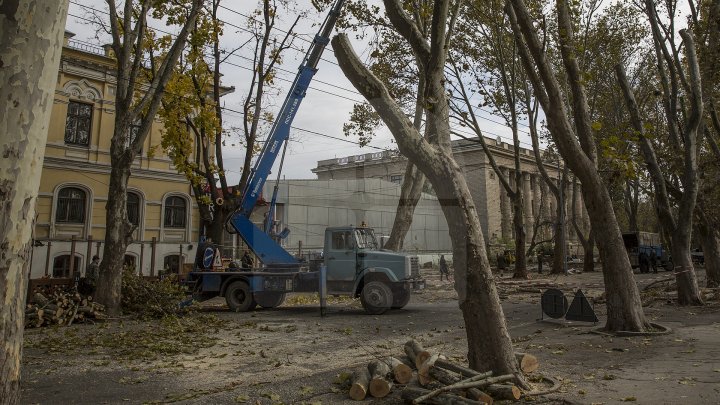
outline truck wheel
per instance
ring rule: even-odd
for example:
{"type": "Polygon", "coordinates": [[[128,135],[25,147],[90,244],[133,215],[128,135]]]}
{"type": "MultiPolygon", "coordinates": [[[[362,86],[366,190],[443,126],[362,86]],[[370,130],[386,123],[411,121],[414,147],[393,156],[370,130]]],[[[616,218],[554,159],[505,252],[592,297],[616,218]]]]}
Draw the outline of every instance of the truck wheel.
{"type": "Polygon", "coordinates": [[[397,290],[393,297],[392,309],[400,309],[404,307],[409,303],[411,296],[410,290],[406,288],[401,289],[397,290]]]}
{"type": "Polygon", "coordinates": [[[393,295],[391,290],[388,285],[380,281],[372,281],[365,284],[361,292],[361,303],[366,312],[372,315],[377,315],[382,314],[392,307],[393,301],[393,295]]]}
{"type": "Polygon", "coordinates": [[[226,302],[231,311],[236,312],[246,312],[254,309],[257,304],[253,298],[249,285],[244,281],[237,280],[231,283],[227,288],[225,294],[226,302]]]}
{"type": "Polygon", "coordinates": [[[275,292],[259,292],[254,295],[254,298],[258,305],[264,308],[274,308],[280,306],[284,302],[286,295],[285,293],[275,292]]]}

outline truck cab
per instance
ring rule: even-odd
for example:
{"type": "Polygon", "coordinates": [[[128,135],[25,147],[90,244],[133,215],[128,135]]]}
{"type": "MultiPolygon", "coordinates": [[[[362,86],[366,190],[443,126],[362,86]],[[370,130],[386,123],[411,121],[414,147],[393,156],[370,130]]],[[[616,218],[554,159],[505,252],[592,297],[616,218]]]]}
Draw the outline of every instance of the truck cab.
{"type": "Polygon", "coordinates": [[[421,287],[418,257],[379,249],[373,228],[348,226],[326,228],[325,235],[323,262],[327,270],[327,288],[329,294],[359,296],[365,310],[370,313],[379,314],[390,308],[402,308],[409,302],[411,289],[421,287]]]}

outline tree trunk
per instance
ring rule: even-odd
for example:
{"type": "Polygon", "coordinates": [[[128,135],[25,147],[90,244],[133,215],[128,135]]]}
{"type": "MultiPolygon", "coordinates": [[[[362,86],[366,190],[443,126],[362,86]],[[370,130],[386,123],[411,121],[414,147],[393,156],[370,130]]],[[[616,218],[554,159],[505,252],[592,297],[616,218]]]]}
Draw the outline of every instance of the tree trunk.
{"type": "Polygon", "coordinates": [[[713,226],[703,218],[696,218],[695,225],[696,235],[701,244],[704,257],[704,265],[706,273],[706,287],[711,288],[720,287],[720,235],[717,228],[713,226]]]}
{"type": "MultiPolygon", "coordinates": [[[[584,99],[584,88],[576,70],[569,68],[578,61],[564,54],[565,71],[572,73],[570,83],[573,94],[575,119],[572,124],[569,119],[570,114],[565,107],[564,96],[556,75],[552,69],[527,8],[522,0],[510,0],[504,8],[510,19],[515,37],[519,44],[517,48],[534,89],[534,93],[543,107],[550,132],[563,159],[581,182],[583,199],[591,222],[591,228],[601,237],[598,241],[605,285],[607,313],[606,331],[645,331],[649,325],[644,314],[640,298],[609,193],[596,166],[594,141],[586,108],[582,108],[584,99]]],[[[572,42],[571,30],[563,24],[566,35],[561,40],[572,42]]],[[[565,12],[567,4],[557,7],[565,12]]],[[[563,50],[573,49],[572,43],[563,50]]]]}
{"type": "Polygon", "coordinates": [[[590,272],[594,271],[594,256],[595,240],[595,236],[592,228],[588,233],[587,243],[583,246],[584,250],[583,268],[583,272],[590,272]]]}
{"type": "Polygon", "coordinates": [[[706,287],[712,288],[720,286],[719,278],[720,274],[720,256],[720,240],[718,230],[709,223],[704,215],[697,215],[694,224],[694,233],[702,248],[704,263],[706,274],[706,287]]]}
{"type": "Polygon", "coordinates": [[[20,364],[22,353],[27,278],[30,262],[36,203],[59,63],[68,5],[68,0],[52,2],[33,0],[22,0],[3,3],[0,7],[0,66],[0,126],[2,157],[0,161],[0,204],[3,214],[0,222],[0,306],[0,404],[20,403],[20,364]]]}
{"type": "Polygon", "coordinates": [[[443,73],[446,55],[446,24],[449,2],[439,1],[434,3],[431,47],[418,33],[407,30],[408,18],[398,0],[385,0],[386,11],[393,24],[397,24],[411,48],[427,66],[426,96],[426,128],[437,137],[437,144],[429,144],[407,118],[380,80],[365,67],[354,52],[347,36],[343,33],[334,37],[332,43],[339,64],[345,75],[354,86],[373,106],[395,138],[401,152],[425,174],[436,192],[446,219],[452,244],[455,273],[455,288],[458,293],[459,303],[465,322],[468,345],[468,356],[470,367],[479,370],[491,370],[499,375],[510,373],[520,375],[499,297],[487,256],[486,247],[478,214],[462,170],[454,159],[451,146],[447,99],[443,73]]]}
{"type": "Polygon", "coordinates": [[[679,305],[702,305],[702,301],[693,264],[691,258],[689,240],[685,240],[676,233],[671,236],[672,240],[672,249],[671,249],[675,275],[677,284],[678,302],[679,305]]]}
{"type": "Polygon", "coordinates": [[[564,237],[563,232],[564,222],[562,219],[563,211],[560,203],[560,199],[558,199],[558,203],[556,209],[556,219],[557,217],[555,228],[553,251],[553,261],[551,274],[564,274],[563,258],[564,252],[563,246],[564,244],[564,237]]]}
{"type": "Polygon", "coordinates": [[[525,250],[527,237],[526,233],[526,229],[524,221],[524,210],[522,193],[518,185],[516,185],[516,192],[513,199],[513,208],[514,210],[513,223],[515,230],[515,268],[513,278],[520,278],[524,279],[528,277],[527,267],[526,252],[525,250]]]}
{"type": "MultiPolygon", "coordinates": [[[[131,227],[127,219],[127,187],[130,171],[126,165],[121,163],[113,165],[110,175],[108,194],[108,200],[106,204],[106,234],[96,293],[96,300],[105,306],[109,316],[120,316],[122,274],[124,259],[127,247],[131,240],[131,227]]],[[[114,143],[111,147],[111,153],[116,153],[122,148],[114,143]]],[[[123,162],[122,158],[118,158],[116,162],[123,162]]],[[[116,126],[116,130],[122,130],[116,126]]]]}
{"type": "Polygon", "coordinates": [[[420,199],[425,182],[425,176],[412,162],[408,161],[401,189],[401,193],[392,229],[388,240],[384,246],[385,249],[396,251],[402,250],[403,246],[404,240],[411,226],[415,208],[420,199]]]}

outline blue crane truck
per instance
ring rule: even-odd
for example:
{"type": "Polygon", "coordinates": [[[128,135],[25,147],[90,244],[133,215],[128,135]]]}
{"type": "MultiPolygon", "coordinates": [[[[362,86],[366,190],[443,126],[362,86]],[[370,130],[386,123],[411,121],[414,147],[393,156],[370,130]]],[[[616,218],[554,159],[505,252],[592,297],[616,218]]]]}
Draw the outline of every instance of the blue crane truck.
{"type": "Polygon", "coordinates": [[[278,243],[288,232],[277,233],[272,225],[277,191],[276,186],[262,230],[250,218],[264,185],[282,148],[281,171],[292,122],[306,93],[344,2],[337,0],[310,46],[281,110],[255,163],[236,210],[226,223],[226,230],[239,234],[248,247],[261,262],[259,266],[249,269],[217,269],[219,249],[210,242],[201,241],[193,269],[185,281],[196,299],[200,301],[220,296],[224,297],[229,308],[234,311],[250,311],[256,307],[271,308],[281,305],[287,293],[298,292],[320,292],[322,283],[328,294],[359,297],[366,313],[381,314],[392,308],[403,308],[409,301],[412,288],[425,285],[420,278],[418,257],[379,249],[373,229],[365,226],[348,226],[327,228],[325,232],[323,258],[307,261],[294,257],[278,243]]]}

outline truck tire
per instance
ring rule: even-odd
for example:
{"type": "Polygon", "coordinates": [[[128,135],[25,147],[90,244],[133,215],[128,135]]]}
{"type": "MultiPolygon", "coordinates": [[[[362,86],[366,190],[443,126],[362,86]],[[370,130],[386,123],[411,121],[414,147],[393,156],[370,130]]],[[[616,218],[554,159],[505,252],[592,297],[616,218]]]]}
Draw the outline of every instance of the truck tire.
{"type": "Polygon", "coordinates": [[[390,309],[393,303],[393,295],[391,289],[386,283],[379,281],[371,281],[364,285],[360,295],[362,306],[368,314],[375,315],[380,315],[390,309]]]}
{"type": "Polygon", "coordinates": [[[254,299],[249,286],[245,281],[238,280],[231,283],[227,288],[225,294],[226,303],[232,312],[246,312],[254,309],[257,304],[254,299]]]}
{"type": "Polygon", "coordinates": [[[254,295],[255,302],[261,307],[264,308],[274,308],[280,306],[284,302],[286,295],[285,293],[277,292],[259,292],[254,295]]]}
{"type": "Polygon", "coordinates": [[[401,288],[397,289],[393,295],[393,300],[392,309],[400,309],[406,306],[409,302],[411,297],[411,291],[407,288],[401,288]]]}

